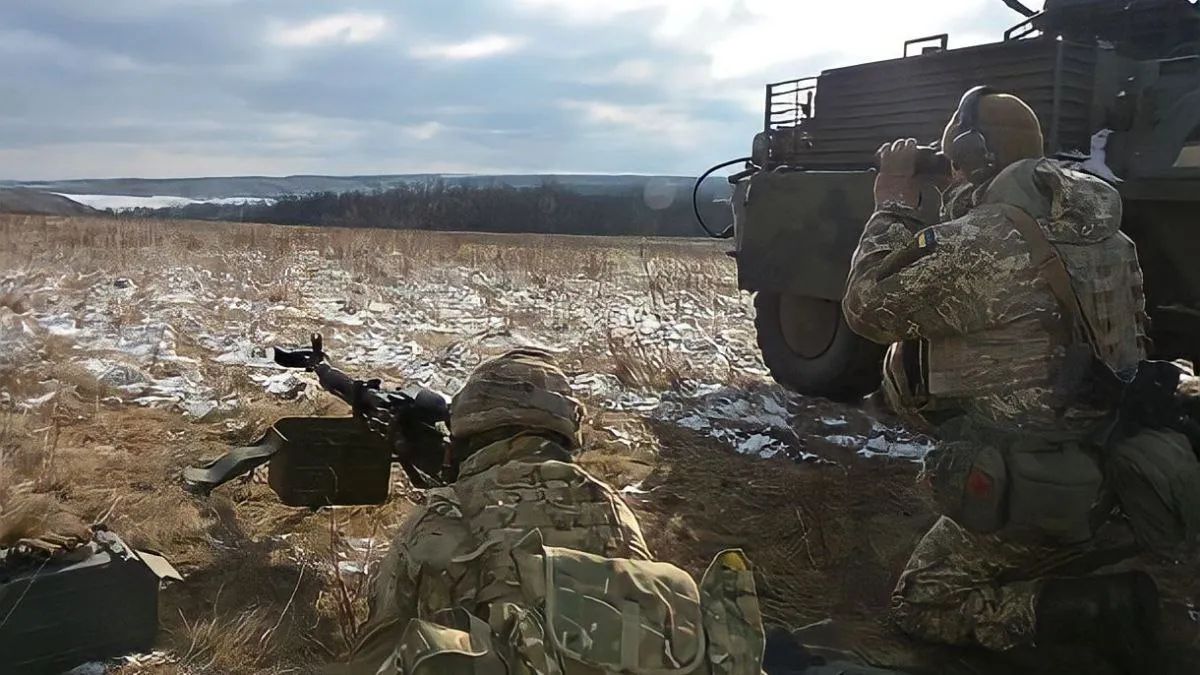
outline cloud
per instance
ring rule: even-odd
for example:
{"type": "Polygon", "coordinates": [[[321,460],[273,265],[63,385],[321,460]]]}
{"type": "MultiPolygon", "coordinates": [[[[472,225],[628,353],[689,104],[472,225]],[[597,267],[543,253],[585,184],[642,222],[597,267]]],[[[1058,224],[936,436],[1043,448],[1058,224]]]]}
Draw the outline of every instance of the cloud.
{"type": "Polygon", "coordinates": [[[415,139],[422,141],[430,140],[438,135],[443,131],[444,127],[442,123],[435,121],[421,123],[404,127],[405,132],[415,139]]]}
{"type": "Polygon", "coordinates": [[[388,20],[385,16],[374,14],[346,13],[325,16],[301,23],[277,27],[272,37],[274,44],[295,47],[308,47],[329,44],[358,44],[370,42],[379,37],[388,27],[388,20]]]}
{"type": "Polygon", "coordinates": [[[585,24],[627,19],[630,14],[654,14],[671,27],[687,21],[686,17],[694,17],[713,9],[727,11],[740,0],[606,0],[602,2],[582,0],[516,0],[516,6],[529,10],[554,12],[569,23],[585,24]]]}
{"type": "MultiPolygon", "coordinates": [[[[577,0],[517,0],[517,5],[527,12],[545,15],[569,25],[630,22],[635,14],[653,41],[680,51],[704,54],[709,64],[708,76],[722,81],[760,72],[783,62],[797,62],[816,56],[848,62],[888,58],[896,55],[903,40],[930,32],[931,16],[936,17],[939,25],[948,27],[982,15],[996,0],[931,0],[900,2],[893,0],[844,0],[832,2],[807,2],[780,0],[609,0],[605,2],[581,2],[577,0]]],[[[980,40],[977,32],[969,42],[958,42],[958,46],[980,40]]]]}
{"type": "Polygon", "coordinates": [[[137,175],[158,176],[246,173],[551,172],[620,172],[693,174],[718,161],[745,154],[761,123],[762,83],[818,73],[821,69],[896,56],[905,38],[948,29],[952,46],[998,36],[1019,18],[994,0],[842,0],[828,4],[795,0],[461,0],[353,0],[221,0],[43,0],[6,5],[0,39],[0,178],[137,175]]]}
{"type": "Polygon", "coordinates": [[[633,58],[620,61],[602,73],[588,77],[592,81],[598,83],[652,83],[659,72],[652,60],[644,58],[633,58]]]}
{"type": "Polygon", "coordinates": [[[559,103],[561,108],[581,114],[584,121],[590,126],[614,130],[632,132],[644,138],[652,138],[657,142],[663,142],[676,147],[686,147],[695,143],[702,138],[705,124],[702,120],[662,104],[619,104],[602,101],[587,101],[567,100],[559,103]]]}
{"type": "Polygon", "coordinates": [[[489,58],[517,51],[525,44],[522,38],[506,35],[493,34],[478,37],[466,41],[440,44],[425,44],[412,49],[411,54],[417,59],[433,60],[464,61],[489,58]]]}

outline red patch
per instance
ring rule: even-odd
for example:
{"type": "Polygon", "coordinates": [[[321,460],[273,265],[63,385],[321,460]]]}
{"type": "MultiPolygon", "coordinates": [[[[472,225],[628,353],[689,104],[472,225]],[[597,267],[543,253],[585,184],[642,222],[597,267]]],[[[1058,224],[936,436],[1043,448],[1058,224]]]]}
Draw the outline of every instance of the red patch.
{"type": "Polygon", "coordinates": [[[993,479],[979,469],[973,469],[967,477],[966,488],[969,494],[975,497],[986,497],[990,495],[993,487],[993,479]]]}

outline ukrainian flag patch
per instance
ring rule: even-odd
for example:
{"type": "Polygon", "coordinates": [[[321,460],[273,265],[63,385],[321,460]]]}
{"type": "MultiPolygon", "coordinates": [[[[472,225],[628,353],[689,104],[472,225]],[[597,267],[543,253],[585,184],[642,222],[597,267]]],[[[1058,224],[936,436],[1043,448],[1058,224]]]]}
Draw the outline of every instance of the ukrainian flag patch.
{"type": "Polygon", "coordinates": [[[917,245],[919,249],[928,251],[934,249],[937,243],[935,231],[931,228],[920,231],[917,235],[917,245]]]}

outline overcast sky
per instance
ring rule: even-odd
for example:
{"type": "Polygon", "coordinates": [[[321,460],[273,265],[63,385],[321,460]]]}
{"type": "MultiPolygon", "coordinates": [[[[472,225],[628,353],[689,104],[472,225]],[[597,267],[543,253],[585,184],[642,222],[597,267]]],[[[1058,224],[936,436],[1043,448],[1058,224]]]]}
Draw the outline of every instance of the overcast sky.
{"type": "Polygon", "coordinates": [[[0,178],[41,179],[77,177],[408,173],[413,172],[566,172],[695,174],[716,162],[746,154],[761,119],[763,82],[817,73],[823,68],[897,56],[906,38],[947,31],[953,46],[994,40],[1020,17],[996,0],[434,0],[0,0],[0,178]]]}

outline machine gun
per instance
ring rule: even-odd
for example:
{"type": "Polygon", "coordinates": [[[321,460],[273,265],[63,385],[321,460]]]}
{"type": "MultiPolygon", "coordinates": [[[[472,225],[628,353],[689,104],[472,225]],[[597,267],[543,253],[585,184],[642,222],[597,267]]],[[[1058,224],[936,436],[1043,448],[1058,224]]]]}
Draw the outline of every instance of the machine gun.
{"type": "Polygon", "coordinates": [[[381,503],[387,499],[391,463],[398,462],[415,488],[441,486],[447,473],[447,439],[443,428],[450,418],[446,396],[428,389],[383,390],[379,379],[357,380],[328,364],[321,335],[313,334],[308,349],[274,348],[274,361],[281,366],[314,372],[322,388],[346,402],[352,409],[352,418],[305,417],[284,418],[276,422],[255,445],[234,449],[212,463],[184,470],[184,485],[192,492],[206,494],[214,488],[269,461],[268,482],[286,505],[311,506],[381,503]]]}
{"type": "Polygon", "coordinates": [[[393,447],[393,459],[402,466],[414,486],[422,488],[440,485],[448,467],[445,457],[446,436],[440,426],[449,422],[449,407],[445,396],[433,390],[417,387],[391,391],[382,390],[380,379],[355,380],[327,363],[321,334],[311,335],[311,348],[290,350],[274,346],[274,361],[285,368],[301,368],[316,374],[321,387],[351,406],[354,416],[364,421],[370,430],[383,435],[393,447]]]}

